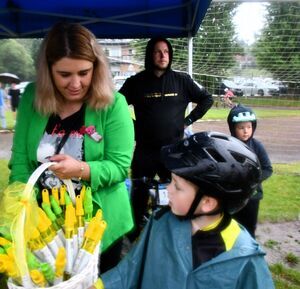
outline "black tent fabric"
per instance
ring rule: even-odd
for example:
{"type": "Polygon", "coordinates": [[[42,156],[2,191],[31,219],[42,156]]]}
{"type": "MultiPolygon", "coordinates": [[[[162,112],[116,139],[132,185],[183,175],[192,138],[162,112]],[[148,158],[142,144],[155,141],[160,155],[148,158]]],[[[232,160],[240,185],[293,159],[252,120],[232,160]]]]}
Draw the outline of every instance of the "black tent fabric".
{"type": "Polygon", "coordinates": [[[52,25],[59,21],[78,22],[88,28],[99,38],[148,38],[157,36],[170,37],[170,38],[194,36],[199,28],[201,23],[210,4],[211,0],[107,0],[0,0],[0,38],[42,38],[52,25]]]}

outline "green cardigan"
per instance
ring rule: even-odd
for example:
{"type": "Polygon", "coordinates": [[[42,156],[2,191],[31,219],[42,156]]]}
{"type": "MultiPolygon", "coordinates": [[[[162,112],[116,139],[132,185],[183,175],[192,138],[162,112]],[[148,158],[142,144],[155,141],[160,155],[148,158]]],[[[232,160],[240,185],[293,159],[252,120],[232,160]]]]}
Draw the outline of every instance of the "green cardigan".
{"type": "MultiPolygon", "coordinates": [[[[134,130],[127,103],[123,95],[116,92],[114,96],[114,103],[108,107],[97,112],[87,106],[85,113],[85,126],[94,125],[96,130],[103,138],[101,142],[97,142],[87,135],[84,135],[84,148],[85,160],[90,167],[91,175],[90,185],[92,190],[94,205],[94,212],[101,207],[103,211],[103,216],[107,223],[107,228],[105,232],[102,244],[102,251],[104,251],[117,239],[132,229],[133,223],[129,198],[124,181],[126,179],[131,162],[134,145],[134,130]]],[[[12,155],[9,165],[11,172],[9,182],[20,181],[26,183],[29,177],[38,166],[37,159],[37,149],[40,141],[43,135],[48,121],[48,117],[42,115],[35,110],[33,104],[35,93],[35,88],[34,84],[29,84],[22,96],[18,111],[17,120],[12,149],[12,155]]]]}

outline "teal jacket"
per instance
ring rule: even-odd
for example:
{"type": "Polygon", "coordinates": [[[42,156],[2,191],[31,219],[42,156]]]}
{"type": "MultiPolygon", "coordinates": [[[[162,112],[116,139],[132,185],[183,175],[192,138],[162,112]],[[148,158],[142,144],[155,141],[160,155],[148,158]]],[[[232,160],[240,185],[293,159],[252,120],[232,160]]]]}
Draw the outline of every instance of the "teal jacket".
{"type": "MultiPolygon", "coordinates": [[[[129,198],[124,181],[128,175],[128,172],[131,162],[134,145],[134,130],[127,103],[123,95],[115,92],[113,104],[108,107],[97,112],[87,106],[85,113],[85,126],[94,125],[96,130],[103,138],[102,142],[97,142],[87,135],[84,135],[84,150],[85,160],[90,167],[91,175],[90,185],[92,190],[95,211],[100,207],[103,211],[103,216],[107,223],[107,228],[104,235],[102,246],[103,251],[118,238],[132,229],[133,223],[129,198]]],[[[21,100],[18,110],[17,120],[12,150],[12,155],[9,165],[11,172],[9,182],[20,181],[26,183],[29,177],[38,165],[37,158],[37,149],[40,141],[43,135],[48,121],[48,117],[42,115],[35,110],[33,104],[35,93],[35,88],[34,84],[30,84],[26,88],[21,100]]]]}
{"type": "Polygon", "coordinates": [[[151,218],[141,235],[137,243],[118,265],[101,276],[105,289],[226,289],[274,289],[272,278],[269,270],[267,264],[264,259],[264,253],[256,242],[244,228],[240,227],[236,221],[232,220],[230,224],[221,232],[226,245],[226,251],[222,253],[193,270],[192,244],[191,237],[192,230],[190,221],[184,221],[180,220],[171,213],[167,212],[159,219],[151,218]]]}

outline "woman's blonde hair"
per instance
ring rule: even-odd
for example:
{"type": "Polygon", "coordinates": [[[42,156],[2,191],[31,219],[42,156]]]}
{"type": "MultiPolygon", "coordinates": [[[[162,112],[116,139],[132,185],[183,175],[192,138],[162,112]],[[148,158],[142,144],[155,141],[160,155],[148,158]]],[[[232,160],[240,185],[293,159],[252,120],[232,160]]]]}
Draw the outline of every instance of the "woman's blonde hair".
{"type": "Polygon", "coordinates": [[[94,67],[91,85],[83,101],[89,106],[97,110],[105,107],[113,101],[113,85],[110,71],[106,57],[101,47],[97,42],[95,36],[86,28],[79,24],[73,23],[57,23],[48,33],[41,46],[37,66],[37,76],[35,106],[40,113],[47,115],[60,112],[61,103],[64,101],[53,81],[51,71],[51,66],[60,59],[64,57],[87,60],[94,63],[94,67]]]}

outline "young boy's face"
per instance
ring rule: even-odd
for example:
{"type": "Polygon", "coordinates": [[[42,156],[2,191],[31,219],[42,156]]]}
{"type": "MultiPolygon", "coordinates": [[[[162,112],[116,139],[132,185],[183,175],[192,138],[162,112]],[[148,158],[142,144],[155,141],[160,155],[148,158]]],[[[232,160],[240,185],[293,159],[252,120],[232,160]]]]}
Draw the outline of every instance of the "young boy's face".
{"type": "Polygon", "coordinates": [[[183,178],[172,173],[172,179],[171,183],[167,186],[169,200],[169,204],[173,213],[176,215],[181,216],[185,216],[188,212],[195,197],[198,187],[192,183],[183,178]]]}
{"type": "Polygon", "coordinates": [[[252,135],[253,130],[252,126],[252,122],[242,122],[235,124],[235,133],[237,138],[243,141],[247,141],[252,135]]]}

